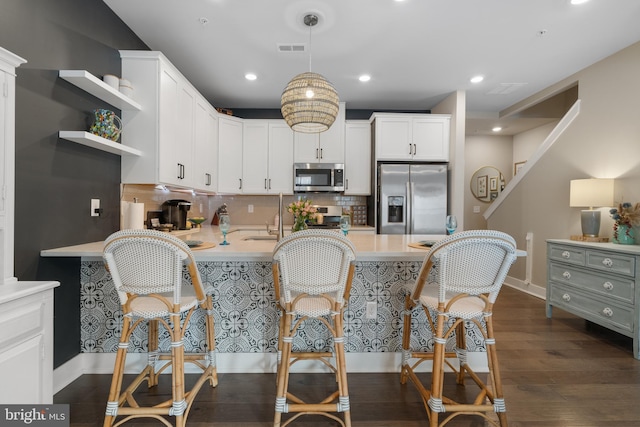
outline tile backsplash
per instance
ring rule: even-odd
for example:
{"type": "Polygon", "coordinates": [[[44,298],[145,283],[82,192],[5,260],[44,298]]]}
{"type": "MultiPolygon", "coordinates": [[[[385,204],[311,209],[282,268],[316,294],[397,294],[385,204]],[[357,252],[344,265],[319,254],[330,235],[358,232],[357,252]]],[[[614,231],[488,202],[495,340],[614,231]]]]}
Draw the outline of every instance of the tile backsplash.
{"type": "MultiPolygon", "coordinates": [[[[275,216],[278,210],[278,195],[206,195],[185,191],[157,189],[154,185],[131,184],[123,184],[121,201],[133,202],[135,197],[139,203],[145,203],[145,211],[154,210],[161,210],[162,203],[167,200],[176,199],[188,200],[192,203],[188,216],[202,216],[207,218],[206,224],[210,224],[214,212],[223,204],[227,204],[232,223],[236,225],[261,225],[265,223],[274,224],[275,216]],[[253,213],[249,212],[252,207],[253,213]]],[[[293,225],[293,216],[286,212],[286,206],[293,201],[302,198],[310,199],[314,204],[342,206],[344,211],[349,212],[351,206],[361,206],[366,205],[366,196],[345,196],[340,194],[326,193],[316,193],[307,195],[285,195],[283,199],[285,210],[282,222],[286,225],[293,225]]]]}

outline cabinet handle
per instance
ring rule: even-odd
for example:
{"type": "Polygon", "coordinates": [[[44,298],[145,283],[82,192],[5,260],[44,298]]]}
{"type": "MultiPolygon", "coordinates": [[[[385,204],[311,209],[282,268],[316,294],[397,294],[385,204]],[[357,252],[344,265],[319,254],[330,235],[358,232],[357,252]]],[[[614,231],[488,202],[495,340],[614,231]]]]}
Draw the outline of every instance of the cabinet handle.
{"type": "Polygon", "coordinates": [[[267,185],[267,180],[265,177],[264,182],[264,189],[266,190],[268,188],[267,185]]]}
{"type": "Polygon", "coordinates": [[[604,258],[602,261],[602,263],[604,266],[609,267],[609,268],[613,266],[613,261],[609,258],[604,258]]]}
{"type": "Polygon", "coordinates": [[[348,179],[349,178],[345,179],[345,190],[348,190],[349,186],[349,181],[348,179]]]}
{"type": "Polygon", "coordinates": [[[414,154],[412,152],[412,144],[409,144],[409,155],[410,155],[414,154]]]}
{"type": "Polygon", "coordinates": [[[181,176],[182,165],[179,163],[177,163],[178,168],[177,171],[177,178],[179,179],[183,178],[181,176]]]}
{"type": "Polygon", "coordinates": [[[319,159],[319,150],[317,147],[316,152],[316,159],[319,159]]]}
{"type": "Polygon", "coordinates": [[[604,283],[603,284],[604,289],[611,291],[614,287],[612,283],[608,281],[604,283]]]}
{"type": "Polygon", "coordinates": [[[271,180],[269,177],[268,184],[268,188],[270,191],[271,187],[271,180]]]}
{"type": "Polygon", "coordinates": [[[242,189],[242,178],[240,178],[239,181],[239,189],[242,189]]]}
{"type": "Polygon", "coordinates": [[[320,159],[323,159],[323,150],[321,147],[320,152],[320,159]]]}
{"type": "Polygon", "coordinates": [[[606,307],[602,310],[602,314],[607,317],[612,317],[613,315],[613,310],[611,308],[607,307],[606,307]]]}
{"type": "Polygon", "coordinates": [[[569,251],[563,251],[561,256],[564,258],[569,259],[571,255],[569,251]]]}
{"type": "Polygon", "coordinates": [[[207,173],[205,175],[206,179],[205,180],[205,185],[209,186],[210,184],[211,186],[211,174],[207,173]]]}
{"type": "Polygon", "coordinates": [[[562,296],[563,301],[569,302],[571,299],[570,295],[566,293],[562,296]]]}
{"type": "Polygon", "coordinates": [[[414,142],[413,147],[413,154],[416,155],[417,153],[417,146],[414,142]]]}
{"type": "Polygon", "coordinates": [[[562,276],[567,280],[568,280],[572,277],[571,276],[570,272],[566,271],[565,271],[562,276]]]}

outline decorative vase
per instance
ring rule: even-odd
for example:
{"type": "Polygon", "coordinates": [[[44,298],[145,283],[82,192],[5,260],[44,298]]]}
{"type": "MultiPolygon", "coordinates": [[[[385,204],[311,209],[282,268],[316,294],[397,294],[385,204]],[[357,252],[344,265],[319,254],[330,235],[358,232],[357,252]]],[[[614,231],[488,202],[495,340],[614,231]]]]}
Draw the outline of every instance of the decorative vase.
{"type": "Polygon", "coordinates": [[[308,229],[308,226],[304,218],[300,216],[296,217],[294,223],[292,227],[292,231],[294,232],[308,229]]]}
{"type": "Polygon", "coordinates": [[[112,111],[104,109],[94,110],[94,122],[90,128],[90,132],[101,137],[114,141],[117,141],[120,135],[122,128],[122,123],[119,117],[112,111]]]}
{"type": "Polygon", "coordinates": [[[623,224],[614,224],[613,243],[624,244],[632,245],[635,244],[635,232],[633,228],[627,225],[623,224]]]}

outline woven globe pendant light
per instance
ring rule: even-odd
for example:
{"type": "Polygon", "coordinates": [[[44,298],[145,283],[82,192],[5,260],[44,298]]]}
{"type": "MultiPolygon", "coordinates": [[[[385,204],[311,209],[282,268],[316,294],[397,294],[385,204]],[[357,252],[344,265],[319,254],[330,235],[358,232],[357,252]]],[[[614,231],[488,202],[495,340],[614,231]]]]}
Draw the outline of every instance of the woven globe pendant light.
{"type": "MultiPolygon", "coordinates": [[[[281,97],[281,110],[283,118],[294,131],[305,133],[319,133],[328,130],[334,122],[339,110],[339,98],[337,92],[332,84],[320,74],[309,71],[294,76],[284,90],[281,97]]],[[[309,14],[304,17],[304,23],[310,28],[318,22],[317,16],[309,14]]],[[[311,56],[310,58],[310,69],[311,67],[311,56]]]]}

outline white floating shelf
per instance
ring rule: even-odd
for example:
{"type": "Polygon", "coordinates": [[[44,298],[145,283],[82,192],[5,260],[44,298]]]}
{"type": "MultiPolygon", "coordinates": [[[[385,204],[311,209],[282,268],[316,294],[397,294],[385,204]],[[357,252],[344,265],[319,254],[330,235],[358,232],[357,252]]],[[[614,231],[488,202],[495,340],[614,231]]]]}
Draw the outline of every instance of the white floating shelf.
{"type": "Polygon", "coordinates": [[[143,155],[142,151],[120,144],[85,131],[59,131],[59,138],[77,143],[114,154],[121,155],[130,155],[139,156],[143,155]]]}
{"type": "Polygon", "coordinates": [[[59,76],[63,79],[68,81],[78,87],[117,108],[121,110],[142,110],[141,105],[104,82],[85,70],[59,70],[59,76]]]}

